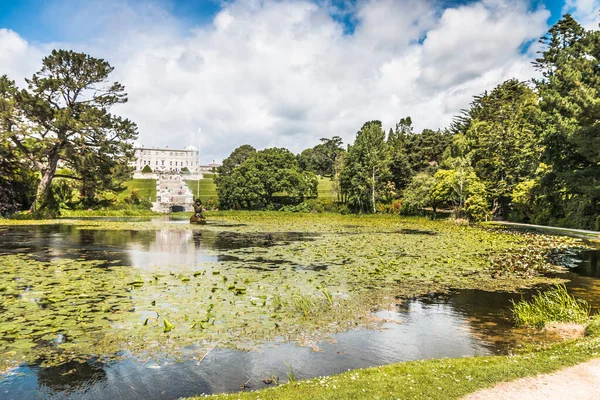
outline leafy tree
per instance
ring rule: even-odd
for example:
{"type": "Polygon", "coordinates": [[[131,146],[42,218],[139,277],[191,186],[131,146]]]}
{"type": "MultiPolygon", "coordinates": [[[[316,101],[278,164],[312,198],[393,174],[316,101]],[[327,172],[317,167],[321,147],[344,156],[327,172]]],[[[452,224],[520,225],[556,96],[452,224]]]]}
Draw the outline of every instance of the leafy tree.
{"type": "Polygon", "coordinates": [[[341,188],[345,198],[354,207],[364,211],[376,212],[377,190],[386,184],[389,173],[389,149],[385,134],[380,121],[370,121],[365,123],[358,133],[354,143],[349,149],[344,162],[344,166],[340,178],[341,188]]]}
{"type": "Polygon", "coordinates": [[[29,207],[35,191],[36,178],[33,172],[30,163],[22,161],[17,149],[8,139],[16,131],[20,129],[22,119],[19,113],[16,98],[17,90],[15,84],[5,76],[0,76],[0,215],[8,215],[20,210],[24,207],[29,207]]]}
{"type": "Polygon", "coordinates": [[[469,110],[464,113],[460,123],[455,123],[455,130],[464,135],[475,171],[485,184],[487,192],[493,203],[499,205],[504,216],[507,217],[511,200],[511,194],[517,184],[526,179],[535,171],[541,149],[538,143],[541,120],[537,94],[525,84],[515,79],[511,79],[499,85],[491,92],[476,96],[469,110]]]}
{"type": "Polygon", "coordinates": [[[544,163],[551,167],[545,169],[545,175],[540,178],[541,191],[545,193],[551,188],[561,196],[546,197],[548,201],[556,202],[553,206],[553,214],[545,223],[593,228],[600,215],[600,123],[600,31],[587,31],[574,20],[571,15],[567,14],[557,22],[541,40],[544,50],[534,65],[544,77],[535,81],[541,100],[540,105],[547,123],[543,135],[544,163]]]}
{"type": "Polygon", "coordinates": [[[46,204],[50,197],[52,180],[56,177],[56,170],[59,163],[73,171],[75,175],[63,177],[81,181],[93,187],[102,186],[106,189],[113,188],[116,169],[128,171],[127,163],[134,154],[130,142],[137,137],[137,127],[133,122],[111,114],[107,111],[113,104],[126,102],[127,98],[122,85],[117,82],[110,83],[106,80],[113,69],[107,61],[71,51],[55,50],[44,59],[42,69],[27,80],[28,89],[15,93],[14,97],[16,106],[12,117],[16,124],[4,133],[26,158],[32,162],[40,172],[41,177],[31,209],[36,214],[47,213],[46,204]]]}
{"type": "Polygon", "coordinates": [[[20,160],[18,154],[10,145],[6,140],[0,143],[0,216],[6,216],[29,207],[35,193],[35,189],[37,182],[37,178],[31,167],[20,160]]]}
{"type": "Polygon", "coordinates": [[[217,181],[217,186],[220,208],[225,209],[259,209],[272,208],[275,204],[275,194],[283,193],[300,203],[305,197],[315,197],[317,193],[317,178],[313,173],[300,170],[296,159],[292,153],[286,149],[276,148],[270,148],[252,154],[240,165],[236,167],[229,173],[225,175],[220,175],[217,181]]]}
{"type": "Polygon", "coordinates": [[[323,176],[335,176],[338,172],[339,160],[342,158],[345,151],[342,146],[342,139],[335,135],[332,139],[324,138],[320,139],[322,143],[312,148],[304,150],[298,157],[298,162],[301,169],[323,176]]]}
{"type": "Polygon", "coordinates": [[[149,165],[145,165],[143,169],[142,168],[142,173],[152,173],[152,169],[149,165]]]}
{"type": "Polygon", "coordinates": [[[224,158],[222,165],[218,169],[219,175],[228,175],[232,173],[234,169],[242,164],[248,158],[256,153],[256,149],[250,145],[247,144],[237,147],[225,160],[224,158]]]}
{"type": "Polygon", "coordinates": [[[413,135],[412,121],[409,116],[400,120],[395,130],[390,129],[388,136],[388,144],[390,151],[390,172],[396,188],[401,189],[405,188],[411,180],[415,173],[416,173],[411,162],[407,147],[409,146],[410,136],[413,135]]]}
{"type": "Polygon", "coordinates": [[[441,200],[432,197],[432,190],[435,183],[434,177],[430,174],[426,172],[421,172],[414,176],[409,184],[405,189],[403,193],[403,211],[411,214],[418,212],[425,208],[431,207],[435,214],[437,210],[442,204],[441,200]]]}
{"type": "Polygon", "coordinates": [[[446,131],[434,131],[429,129],[425,129],[420,133],[414,133],[412,125],[412,121],[410,117],[406,117],[401,119],[396,125],[395,130],[390,129],[388,139],[391,155],[390,169],[393,181],[398,190],[402,190],[410,183],[413,176],[418,173],[427,169],[434,169],[441,163],[443,153],[450,142],[451,134],[446,131]]]}
{"type": "Polygon", "coordinates": [[[445,206],[451,206],[454,210],[456,218],[463,216],[465,204],[470,198],[470,209],[473,214],[480,213],[482,209],[487,209],[487,207],[481,207],[481,200],[485,194],[485,187],[475,173],[474,169],[470,166],[470,161],[466,158],[457,158],[450,162],[451,169],[441,168],[433,175],[427,172],[422,172],[416,175],[404,192],[405,209],[413,212],[426,207],[432,207],[435,216],[438,208],[445,206]]]}

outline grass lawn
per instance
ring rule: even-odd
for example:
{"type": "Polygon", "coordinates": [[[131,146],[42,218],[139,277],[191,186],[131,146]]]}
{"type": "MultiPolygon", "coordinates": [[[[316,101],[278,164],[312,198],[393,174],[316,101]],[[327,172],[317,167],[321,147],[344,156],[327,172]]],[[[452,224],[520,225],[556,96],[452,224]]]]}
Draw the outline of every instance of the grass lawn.
{"type": "Polygon", "coordinates": [[[428,360],[394,364],[385,366],[351,371],[338,375],[288,383],[275,387],[252,392],[225,394],[208,397],[214,399],[277,399],[286,400],[299,399],[394,399],[441,400],[458,399],[469,393],[492,386],[497,383],[554,371],[563,367],[570,366],[600,356],[600,338],[594,338],[557,344],[542,350],[521,352],[515,355],[428,360]]]}
{"type": "Polygon", "coordinates": [[[325,199],[333,201],[337,201],[337,193],[333,189],[333,184],[330,178],[324,177],[319,179],[317,190],[318,190],[318,198],[325,199]]]}
{"type": "MultiPolygon", "coordinates": [[[[215,184],[213,178],[205,178],[200,180],[200,198],[204,203],[210,199],[217,201],[218,197],[215,184]]],[[[198,197],[198,180],[186,180],[185,182],[192,191],[195,198],[198,197]]]]}
{"type": "Polygon", "coordinates": [[[152,202],[156,201],[156,180],[150,179],[133,179],[124,183],[127,189],[117,195],[117,200],[121,201],[126,198],[129,197],[133,189],[138,190],[140,197],[146,199],[150,198],[152,202]]]}
{"type": "MultiPolygon", "coordinates": [[[[208,199],[218,200],[216,186],[212,177],[206,178],[206,176],[213,176],[210,174],[204,174],[205,178],[200,181],[200,197],[203,202],[210,200],[208,199]]],[[[330,178],[319,178],[318,189],[318,198],[326,199],[333,201],[337,201],[337,195],[335,191],[333,191],[333,185],[330,178]]],[[[185,182],[192,191],[195,197],[198,197],[197,180],[186,180],[185,182]]]]}

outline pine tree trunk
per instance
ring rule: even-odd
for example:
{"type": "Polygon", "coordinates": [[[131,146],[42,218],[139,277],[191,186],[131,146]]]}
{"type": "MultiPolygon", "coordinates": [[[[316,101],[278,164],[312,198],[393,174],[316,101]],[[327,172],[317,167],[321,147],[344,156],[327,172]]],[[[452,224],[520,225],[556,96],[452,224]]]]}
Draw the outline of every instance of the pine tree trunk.
{"type": "Polygon", "coordinates": [[[42,170],[42,177],[38,186],[35,199],[32,204],[30,211],[33,213],[38,212],[45,207],[50,191],[51,183],[54,177],[59,159],[59,150],[57,146],[50,153],[47,167],[42,170]]]}

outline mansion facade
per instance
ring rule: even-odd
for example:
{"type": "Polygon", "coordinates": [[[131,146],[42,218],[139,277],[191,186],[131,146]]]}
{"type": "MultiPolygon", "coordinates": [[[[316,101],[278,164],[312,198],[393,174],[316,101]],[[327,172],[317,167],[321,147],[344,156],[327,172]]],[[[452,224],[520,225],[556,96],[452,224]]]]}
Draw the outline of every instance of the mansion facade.
{"type": "Polygon", "coordinates": [[[197,148],[193,146],[189,146],[182,150],[163,148],[145,148],[142,146],[135,146],[135,160],[129,164],[135,168],[135,172],[141,172],[148,165],[154,173],[181,173],[185,167],[190,173],[197,173],[201,171],[201,167],[199,164],[199,152],[197,148]]]}

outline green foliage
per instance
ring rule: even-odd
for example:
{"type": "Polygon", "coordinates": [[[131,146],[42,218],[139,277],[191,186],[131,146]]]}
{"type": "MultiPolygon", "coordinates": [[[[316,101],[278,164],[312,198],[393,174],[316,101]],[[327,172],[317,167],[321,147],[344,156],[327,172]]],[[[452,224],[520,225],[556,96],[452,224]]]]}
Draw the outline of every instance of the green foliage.
{"type": "Polygon", "coordinates": [[[591,319],[586,326],[585,330],[585,334],[586,336],[595,337],[600,337],[600,315],[595,315],[595,316],[591,318],[591,319]]]}
{"type": "Polygon", "coordinates": [[[299,167],[303,170],[309,171],[321,176],[335,176],[338,172],[338,162],[345,152],[342,146],[342,138],[335,136],[330,139],[324,138],[320,139],[322,143],[312,148],[307,149],[298,155],[298,159],[299,167]]]}
{"type": "Polygon", "coordinates": [[[447,161],[449,169],[438,169],[433,176],[424,172],[416,175],[409,186],[405,189],[403,198],[404,204],[402,208],[404,213],[417,213],[421,208],[431,207],[435,213],[438,208],[446,206],[454,207],[455,217],[460,218],[464,216],[465,201],[472,196],[470,208],[474,218],[479,218],[487,206],[484,199],[485,189],[469,162],[469,158],[458,158],[447,161]]]}
{"type": "Polygon", "coordinates": [[[414,214],[420,212],[420,210],[427,207],[432,207],[435,211],[441,204],[431,196],[435,181],[434,177],[427,173],[423,172],[413,177],[408,187],[404,190],[403,195],[402,214],[414,214]]]}
{"type": "Polygon", "coordinates": [[[587,31],[576,22],[570,15],[566,14],[549,31],[541,40],[544,45],[542,56],[536,60],[536,67],[544,77],[535,81],[541,99],[540,106],[546,121],[542,142],[544,147],[543,162],[551,166],[540,179],[540,190],[550,210],[543,209],[544,215],[539,215],[534,208],[535,218],[545,223],[553,223],[563,226],[576,226],[584,228],[593,228],[600,211],[600,126],[596,117],[600,101],[600,68],[600,31],[587,31]]]}
{"type": "Polygon", "coordinates": [[[296,159],[292,153],[285,149],[275,148],[270,148],[252,154],[240,165],[236,167],[228,175],[220,174],[216,181],[220,209],[266,209],[275,207],[277,193],[283,193],[287,198],[300,203],[307,197],[316,197],[318,181],[314,173],[300,170],[296,159]]]}
{"type": "Polygon", "coordinates": [[[296,377],[292,367],[291,363],[285,363],[287,367],[287,373],[288,381],[289,383],[293,383],[296,382],[296,377]]]}
{"type": "Polygon", "coordinates": [[[41,70],[27,80],[28,88],[17,92],[6,77],[1,78],[0,91],[3,125],[2,130],[3,140],[10,140],[23,158],[33,165],[41,176],[31,208],[34,216],[45,216],[55,211],[45,212],[44,208],[55,207],[51,188],[59,161],[74,173],[61,178],[76,180],[80,184],[81,202],[93,203],[97,191],[122,191],[121,183],[128,178],[131,172],[128,162],[134,155],[130,142],[137,137],[137,127],[131,121],[112,115],[107,111],[114,104],[127,102],[127,98],[122,85],[117,82],[108,83],[108,77],[113,70],[107,61],[72,51],[55,50],[43,60],[41,70]]]}
{"type": "Polygon", "coordinates": [[[350,206],[358,210],[366,212],[376,212],[376,202],[379,197],[379,191],[386,184],[389,173],[389,147],[380,121],[371,121],[365,123],[357,134],[354,144],[350,146],[344,161],[344,165],[340,175],[340,183],[343,196],[350,206]]]}
{"type": "Polygon", "coordinates": [[[522,300],[518,302],[513,302],[513,315],[517,325],[541,328],[551,322],[566,322],[583,323],[587,322],[590,312],[590,307],[588,303],[583,300],[577,299],[569,294],[564,285],[557,285],[556,287],[545,292],[539,292],[533,297],[531,301],[522,300]]]}
{"type": "Polygon", "coordinates": [[[279,210],[286,212],[309,213],[335,213],[346,214],[350,212],[350,211],[347,205],[339,202],[327,199],[317,198],[315,199],[308,199],[301,203],[293,205],[284,206],[279,210]]]}
{"type": "Polygon", "coordinates": [[[491,92],[476,96],[470,107],[453,125],[455,133],[464,135],[472,164],[477,175],[485,183],[487,196],[500,207],[504,216],[508,216],[508,206],[511,201],[511,193],[517,185],[531,175],[536,167],[540,151],[539,137],[541,122],[541,114],[538,104],[538,96],[527,84],[511,79],[497,86],[491,92]]]}
{"type": "Polygon", "coordinates": [[[378,213],[395,214],[397,215],[401,213],[403,209],[403,201],[399,199],[395,199],[397,200],[394,200],[390,203],[377,203],[376,207],[378,213]]]}
{"type": "MultiPolygon", "coordinates": [[[[243,164],[245,160],[256,153],[256,149],[249,145],[245,144],[235,149],[223,162],[221,166],[218,170],[219,175],[226,176],[231,174],[235,168],[243,164]]],[[[204,176],[207,178],[209,176],[204,176]]]]}
{"type": "Polygon", "coordinates": [[[490,213],[487,201],[481,194],[476,194],[471,196],[465,201],[464,212],[465,216],[472,222],[477,222],[486,221],[490,217],[490,213]]]}
{"type": "Polygon", "coordinates": [[[16,150],[10,146],[8,142],[2,141],[0,144],[0,216],[7,216],[28,208],[35,194],[36,187],[39,180],[37,176],[32,170],[31,165],[18,159],[18,155],[16,150]]]}
{"type": "Polygon", "coordinates": [[[390,129],[387,141],[390,148],[391,156],[390,170],[393,183],[398,190],[403,190],[408,186],[414,176],[419,173],[428,170],[434,170],[441,162],[444,151],[448,145],[451,137],[449,131],[434,131],[429,129],[425,129],[420,133],[413,132],[412,121],[410,117],[406,117],[401,119],[396,125],[395,130],[390,129]]]}
{"type": "Polygon", "coordinates": [[[149,165],[145,165],[143,169],[142,168],[142,173],[151,173],[153,172],[151,167],[149,165]]]}

